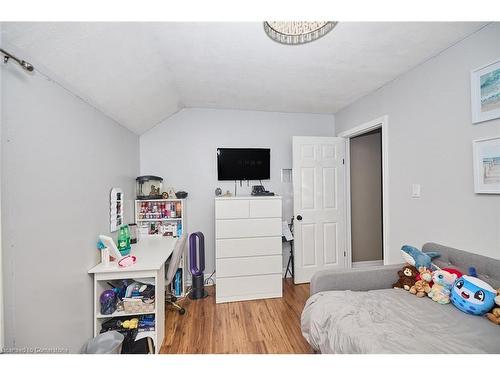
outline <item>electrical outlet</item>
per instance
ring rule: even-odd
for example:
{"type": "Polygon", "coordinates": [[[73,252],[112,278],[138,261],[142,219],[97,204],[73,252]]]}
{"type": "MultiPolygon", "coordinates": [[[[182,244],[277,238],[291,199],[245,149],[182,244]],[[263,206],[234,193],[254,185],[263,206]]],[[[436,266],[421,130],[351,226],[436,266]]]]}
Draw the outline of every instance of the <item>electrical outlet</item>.
{"type": "Polygon", "coordinates": [[[419,184],[413,184],[412,187],[412,198],[420,198],[421,196],[421,185],[419,184]]]}

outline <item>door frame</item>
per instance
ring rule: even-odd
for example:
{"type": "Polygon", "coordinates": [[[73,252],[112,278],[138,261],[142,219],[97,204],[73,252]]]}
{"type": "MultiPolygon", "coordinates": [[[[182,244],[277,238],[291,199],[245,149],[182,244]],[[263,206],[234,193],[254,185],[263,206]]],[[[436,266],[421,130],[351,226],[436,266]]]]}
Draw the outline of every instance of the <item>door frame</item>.
{"type": "Polygon", "coordinates": [[[338,137],[342,137],[346,139],[346,145],[345,166],[346,170],[345,177],[345,189],[346,237],[346,268],[353,268],[352,257],[351,226],[351,196],[350,173],[350,139],[377,129],[381,129],[382,147],[382,205],[383,245],[383,264],[387,266],[388,256],[390,252],[389,245],[390,224],[389,219],[389,161],[388,145],[389,143],[388,122],[388,114],[345,131],[338,134],[338,137]]]}
{"type": "MultiPolygon", "coordinates": [[[[1,125],[0,128],[0,353],[3,353],[5,345],[5,332],[4,315],[5,317],[4,309],[3,272],[3,262],[2,241],[2,237],[1,202],[1,179],[1,140],[2,142],[1,125]]],[[[0,117],[2,112],[2,83],[3,67],[0,67],[0,117]]],[[[0,21],[0,34],[2,30],[2,24],[0,21]]],[[[0,118],[0,126],[2,122],[0,118]]]]}

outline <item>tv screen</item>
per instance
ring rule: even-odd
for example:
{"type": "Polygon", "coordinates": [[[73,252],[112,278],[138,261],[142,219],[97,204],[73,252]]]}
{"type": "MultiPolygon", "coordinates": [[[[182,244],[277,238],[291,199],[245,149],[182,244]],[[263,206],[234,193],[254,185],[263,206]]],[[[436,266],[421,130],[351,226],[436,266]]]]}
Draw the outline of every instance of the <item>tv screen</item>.
{"type": "Polygon", "coordinates": [[[270,149],[248,148],[217,148],[218,180],[261,180],[270,179],[270,149]]]}

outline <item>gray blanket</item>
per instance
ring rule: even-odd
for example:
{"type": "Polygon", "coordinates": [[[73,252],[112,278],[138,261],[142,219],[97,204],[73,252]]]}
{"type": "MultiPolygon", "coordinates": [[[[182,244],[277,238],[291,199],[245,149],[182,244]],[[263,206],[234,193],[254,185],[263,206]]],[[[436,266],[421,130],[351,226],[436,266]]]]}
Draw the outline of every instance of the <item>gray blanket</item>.
{"type": "Polygon", "coordinates": [[[303,311],[301,323],[303,334],[313,349],[322,353],[500,353],[500,326],[496,326],[484,317],[468,315],[460,311],[451,305],[440,305],[427,297],[419,298],[403,290],[386,289],[364,292],[340,291],[320,292],[310,297],[303,311]]]}

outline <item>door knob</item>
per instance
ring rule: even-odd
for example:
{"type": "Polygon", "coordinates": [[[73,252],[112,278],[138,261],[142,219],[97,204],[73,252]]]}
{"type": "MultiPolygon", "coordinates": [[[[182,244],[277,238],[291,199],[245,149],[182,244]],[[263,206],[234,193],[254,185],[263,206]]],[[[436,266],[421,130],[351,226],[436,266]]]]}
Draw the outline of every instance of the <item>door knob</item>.
{"type": "Polygon", "coordinates": [[[300,221],[302,220],[302,216],[301,215],[297,215],[297,220],[300,221]]]}

